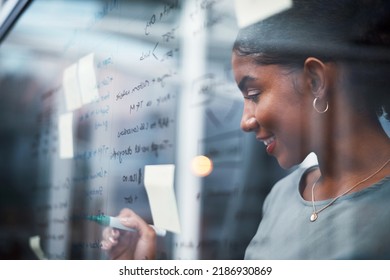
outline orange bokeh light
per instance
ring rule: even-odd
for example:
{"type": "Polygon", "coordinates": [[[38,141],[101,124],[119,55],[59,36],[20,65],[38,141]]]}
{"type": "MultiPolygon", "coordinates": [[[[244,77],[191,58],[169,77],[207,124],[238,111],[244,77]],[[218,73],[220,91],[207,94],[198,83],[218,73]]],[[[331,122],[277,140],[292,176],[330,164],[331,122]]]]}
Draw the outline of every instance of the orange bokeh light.
{"type": "Polygon", "coordinates": [[[212,172],[213,168],[213,164],[211,160],[208,157],[201,155],[193,158],[192,163],[192,170],[194,173],[196,175],[200,177],[204,177],[209,175],[212,172]]]}

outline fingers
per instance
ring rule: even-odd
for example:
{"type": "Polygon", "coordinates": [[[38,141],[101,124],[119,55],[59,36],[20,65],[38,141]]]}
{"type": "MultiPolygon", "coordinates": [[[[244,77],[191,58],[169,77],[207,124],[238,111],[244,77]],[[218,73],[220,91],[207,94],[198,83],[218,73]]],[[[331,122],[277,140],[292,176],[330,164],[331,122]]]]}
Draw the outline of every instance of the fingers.
{"type": "Polygon", "coordinates": [[[118,240],[120,236],[120,232],[119,230],[107,227],[103,231],[102,249],[105,250],[109,250],[111,249],[118,244],[118,240]]]}
{"type": "Polygon", "coordinates": [[[136,246],[136,241],[138,238],[138,233],[131,232],[110,228],[105,228],[103,231],[103,239],[101,243],[102,247],[100,248],[106,252],[107,256],[111,259],[134,259],[134,249],[136,246]]]}
{"type": "Polygon", "coordinates": [[[125,226],[136,230],[134,231],[128,231],[111,228],[105,228],[103,232],[102,249],[106,251],[108,255],[111,259],[154,259],[156,254],[156,234],[155,230],[133,211],[129,209],[123,209],[116,218],[125,226]]]}
{"type": "Polygon", "coordinates": [[[132,228],[137,230],[139,235],[140,239],[153,239],[157,236],[155,230],[140,217],[133,211],[130,209],[124,208],[126,209],[122,209],[118,217],[119,217],[122,224],[127,227],[132,228]]]}
{"type": "MultiPolygon", "coordinates": [[[[122,231],[124,230],[119,230],[115,228],[108,227],[103,230],[102,237],[103,237],[102,244],[102,249],[107,251],[112,250],[116,246],[124,246],[124,243],[130,242],[124,237],[130,234],[130,232],[122,231]]],[[[130,209],[123,209],[120,213],[118,217],[122,223],[124,225],[137,231],[134,235],[138,236],[141,229],[142,231],[146,224],[143,220],[130,209]]]]}

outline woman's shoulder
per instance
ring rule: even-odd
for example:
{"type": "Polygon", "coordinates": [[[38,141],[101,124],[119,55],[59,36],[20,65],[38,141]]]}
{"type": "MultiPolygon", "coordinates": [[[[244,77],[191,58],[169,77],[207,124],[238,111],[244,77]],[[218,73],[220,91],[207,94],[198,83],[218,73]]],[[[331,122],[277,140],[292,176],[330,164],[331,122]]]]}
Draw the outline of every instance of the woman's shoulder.
{"type": "Polygon", "coordinates": [[[376,197],[384,199],[385,197],[386,201],[390,196],[390,174],[389,174],[377,182],[361,191],[351,194],[350,197],[364,197],[362,198],[368,197],[370,200],[370,197],[376,197]]]}

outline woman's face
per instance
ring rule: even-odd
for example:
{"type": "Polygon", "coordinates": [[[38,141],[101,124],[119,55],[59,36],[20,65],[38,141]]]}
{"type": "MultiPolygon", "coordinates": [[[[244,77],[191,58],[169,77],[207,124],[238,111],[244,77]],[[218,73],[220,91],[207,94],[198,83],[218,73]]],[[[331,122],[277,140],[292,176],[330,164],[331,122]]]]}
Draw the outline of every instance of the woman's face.
{"type": "Polygon", "coordinates": [[[256,135],[257,140],[261,141],[265,144],[267,152],[276,157],[281,167],[285,168],[289,168],[303,161],[306,156],[310,153],[310,135],[309,131],[311,107],[313,97],[306,93],[304,86],[302,71],[283,68],[279,65],[267,65],[265,66],[256,64],[252,58],[245,56],[239,56],[233,53],[232,62],[233,69],[236,82],[244,97],[244,106],[241,124],[241,128],[245,131],[253,131],[256,135]]]}

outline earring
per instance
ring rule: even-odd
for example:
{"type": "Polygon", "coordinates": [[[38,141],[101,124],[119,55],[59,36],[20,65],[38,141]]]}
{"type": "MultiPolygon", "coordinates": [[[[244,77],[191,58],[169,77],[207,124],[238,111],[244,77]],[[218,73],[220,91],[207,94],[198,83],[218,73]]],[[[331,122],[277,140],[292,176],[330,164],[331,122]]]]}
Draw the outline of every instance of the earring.
{"type": "Polygon", "coordinates": [[[317,96],[313,101],[313,107],[318,113],[322,114],[328,111],[329,107],[328,101],[327,103],[326,101],[326,106],[324,110],[320,110],[317,108],[317,104],[318,98],[317,96]]]}

